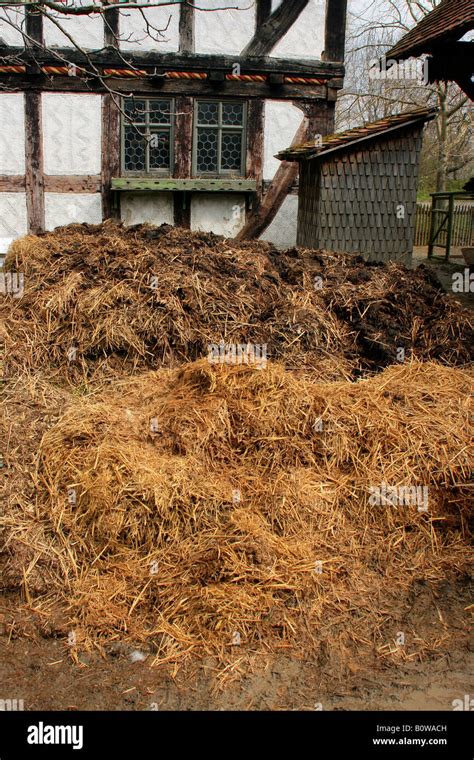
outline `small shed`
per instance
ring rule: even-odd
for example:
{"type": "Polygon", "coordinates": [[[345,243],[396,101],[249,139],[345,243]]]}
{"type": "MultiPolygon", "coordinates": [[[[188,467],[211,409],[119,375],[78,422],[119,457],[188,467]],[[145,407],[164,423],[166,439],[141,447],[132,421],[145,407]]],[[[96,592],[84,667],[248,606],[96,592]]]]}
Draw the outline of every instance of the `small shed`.
{"type": "Polygon", "coordinates": [[[299,161],[300,174],[297,242],[299,246],[362,254],[372,260],[395,260],[409,263],[411,259],[416,215],[416,201],[419,161],[424,123],[436,115],[436,109],[418,109],[388,117],[366,125],[325,137],[317,136],[315,140],[283,150],[277,156],[280,160],[299,161]]]}

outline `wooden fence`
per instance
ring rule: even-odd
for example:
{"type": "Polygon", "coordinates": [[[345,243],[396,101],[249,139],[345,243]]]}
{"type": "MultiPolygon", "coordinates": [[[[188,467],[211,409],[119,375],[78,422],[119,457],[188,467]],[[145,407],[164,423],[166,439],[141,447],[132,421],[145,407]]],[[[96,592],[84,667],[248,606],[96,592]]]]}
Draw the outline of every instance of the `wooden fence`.
{"type": "MultiPolygon", "coordinates": [[[[451,246],[472,246],[474,241],[474,203],[460,203],[455,205],[451,246]]],[[[429,242],[431,219],[431,202],[419,202],[417,206],[416,222],[414,246],[427,246],[429,242]]],[[[446,244],[446,231],[440,234],[440,242],[446,244]]]]}

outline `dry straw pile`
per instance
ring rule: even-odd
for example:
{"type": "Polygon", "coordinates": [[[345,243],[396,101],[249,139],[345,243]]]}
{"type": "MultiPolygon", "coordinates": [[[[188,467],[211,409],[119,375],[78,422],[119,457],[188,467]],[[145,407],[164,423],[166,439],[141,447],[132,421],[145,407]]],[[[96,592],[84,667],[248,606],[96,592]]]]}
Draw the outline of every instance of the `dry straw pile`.
{"type": "MultiPolygon", "coordinates": [[[[355,257],[300,250],[277,252],[267,243],[243,243],[166,227],[128,229],[111,222],[99,226],[75,225],[13,243],[6,267],[24,274],[24,293],[20,299],[1,299],[2,331],[6,346],[1,431],[4,438],[0,522],[0,572],[12,618],[12,635],[38,630],[70,642],[71,653],[124,641],[148,647],[157,662],[179,663],[204,654],[215,656],[223,668],[235,668],[242,651],[260,656],[286,649],[305,657],[325,647],[332,661],[347,663],[355,650],[360,661],[364,649],[384,656],[391,648],[416,582],[435,584],[462,579],[468,563],[469,392],[472,331],[465,312],[439,289],[427,270],[369,264],[355,257]],[[208,364],[208,343],[268,344],[269,363],[265,368],[208,364]],[[401,496],[395,504],[375,503],[370,491],[383,485],[427,489],[428,505],[401,496]],[[397,362],[399,348],[406,348],[406,362],[397,362]]],[[[403,656],[416,657],[447,644],[454,631],[440,619],[440,629],[427,639],[410,628],[403,656]]]]}
{"type": "MultiPolygon", "coordinates": [[[[154,653],[156,662],[182,662],[194,655],[212,654],[226,668],[244,652],[268,653],[286,650],[306,656],[326,645],[332,657],[347,663],[351,652],[384,651],[400,630],[398,617],[418,579],[432,584],[461,577],[468,567],[467,524],[469,461],[469,372],[418,361],[391,367],[374,377],[357,382],[317,382],[270,363],[263,371],[249,366],[213,366],[202,360],[177,369],[153,371],[115,382],[109,389],[67,401],[63,393],[30,378],[17,381],[7,400],[11,454],[8,467],[17,471],[24,444],[24,428],[43,407],[32,437],[43,434],[32,476],[33,486],[19,477],[1,521],[5,543],[2,559],[4,586],[21,590],[25,606],[45,633],[67,637],[74,632],[72,651],[84,647],[106,647],[114,641],[140,642],[154,653]],[[418,511],[418,504],[373,504],[369,489],[383,484],[428,486],[428,511],[418,511]],[[22,396],[30,417],[18,419],[10,412],[22,396]],[[59,417],[45,422],[45,409],[59,417]]],[[[405,652],[412,658],[447,643],[453,630],[425,642],[411,630],[405,652]]]]}
{"type": "Polygon", "coordinates": [[[209,342],[268,344],[269,356],[291,368],[303,368],[333,379],[346,379],[382,368],[400,359],[397,350],[404,348],[408,359],[434,360],[451,365],[463,365],[471,359],[473,330],[461,307],[446,296],[426,269],[410,271],[399,265],[366,264],[358,257],[295,249],[280,253],[264,242],[237,242],[205,233],[191,232],[166,226],[126,228],[111,221],[101,225],[70,225],[38,237],[28,236],[13,243],[5,267],[24,274],[24,294],[20,299],[0,302],[6,351],[6,373],[11,376],[24,369],[44,371],[75,383],[163,366],[174,366],[205,357],[209,342]]]}

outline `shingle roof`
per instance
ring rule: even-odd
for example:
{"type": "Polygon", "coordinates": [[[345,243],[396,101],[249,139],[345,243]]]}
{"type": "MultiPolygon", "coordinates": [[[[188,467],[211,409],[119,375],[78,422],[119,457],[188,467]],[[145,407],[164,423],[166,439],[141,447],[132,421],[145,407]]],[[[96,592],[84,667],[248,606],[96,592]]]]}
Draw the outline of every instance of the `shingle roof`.
{"type": "Polygon", "coordinates": [[[290,147],[278,153],[276,157],[282,160],[294,161],[305,160],[318,156],[323,155],[329,151],[350,146],[353,142],[377,137],[393,129],[406,126],[417,121],[424,121],[434,118],[438,109],[421,108],[390,116],[368,124],[338,133],[322,137],[322,145],[316,145],[314,141],[290,147]]]}
{"type": "Polygon", "coordinates": [[[385,58],[402,59],[409,57],[416,57],[424,53],[429,53],[437,43],[458,40],[474,27],[474,0],[441,0],[443,1],[428,14],[411,30],[386,54],[385,58]]]}

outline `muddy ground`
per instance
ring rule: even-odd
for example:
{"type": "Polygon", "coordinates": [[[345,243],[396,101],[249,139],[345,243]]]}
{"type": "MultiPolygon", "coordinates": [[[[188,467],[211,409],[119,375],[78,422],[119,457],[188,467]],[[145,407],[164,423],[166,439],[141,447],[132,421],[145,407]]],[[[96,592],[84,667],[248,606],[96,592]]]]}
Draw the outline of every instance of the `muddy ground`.
{"type": "Polygon", "coordinates": [[[371,664],[354,659],[351,669],[343,677],[331,671],[323,654],[305,660],[286,655],[277,655],[253,672],[220,685],[216,669],[210,660],[182,669],[175,674],[169,666],[151,667],[152,655],[143,661],[131,662],[132,648],[118,645],[104,657],[94,654],[81,654],[79,664],[72,662],[65,641],[51,638],[12,639],[4,626],[0,640],[0,699],[24,699],[24,710],[125,710],[130,711],[169,710],[337,710],[452,711],[454,701],[474,693],[473,643],[469,636],[469,588],[464,582],[456,588],[448,587],[434,598],[429,587],[420,587],[400,618],[400,629],[413,632],[427,640],[434,640],[449,631],[458,633],[449,646],[431,652],[421,661],[410,659],[410,652],[400,650],[392,656],[383,658],[375,652],[371,664]]]}

